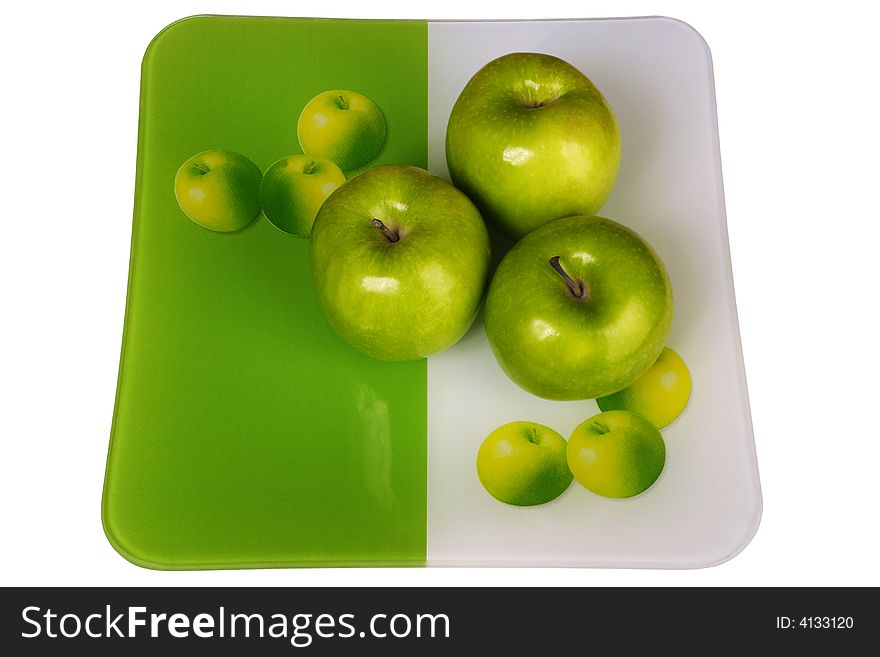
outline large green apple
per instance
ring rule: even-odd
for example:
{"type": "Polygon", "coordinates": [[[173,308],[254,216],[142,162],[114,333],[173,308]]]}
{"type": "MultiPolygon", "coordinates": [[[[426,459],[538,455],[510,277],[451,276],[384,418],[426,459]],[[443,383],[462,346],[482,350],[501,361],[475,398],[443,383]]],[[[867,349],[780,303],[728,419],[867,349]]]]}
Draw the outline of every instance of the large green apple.
{"type": "Polygon", "coordinates": [[[492,431],[479,448],[476,462],[478,476],[485,489],[499,501],[518,506],[528,506],[546,503],[560,496],[571,485],[572,475],[567,464],[567,443],[561,435],[549,427],[532,422],[517,421],[506,424],[492,431]]]}
{"type": "Polygon", "coordinates": [[[632,384],[616,393],[596,400],[601,411],[626,410],[640,414],[660,429],[670,424],[682,413],[688,402],[691,392],[691,378],[688,368],[680,356],[668,347],[663,350],[655,363],[638,379],[632,384]]]}
{"type": "Polygon", "coordinates": [[[386,123],[380,108],[365,95],[350,90],[330,90],[317,95],[304,107],[297,124],[297,135],[304,153],[317,158],[325,158],[334,161],[342,170],[351,171],[371,162],[382,149],[386,138],[386,123]]]}
{"type": "Polygon", "coordinates": [[[477,208],[462,193],[443,180],[417,167],[381,166],[367,170],[344,183],[323,204],[313,226],[311,240],[311,261],[318,296],[331,326],[354,347],[373,357],[389,360],[411,360],[437,353],[456,343],[473,323],[483,296],[490,260],[489,236],[477,208]]]}
{"type": "Polygon", "coordinates": [[[264,214],[271,223],[284,232],[300,237],[308,237],[318,210],[329,195],[345,181],[345,175],[331,160],[317,159],[304,155],[293,155],[278,160],[264,174],[260,188],[260,200],[264,214]]]}
{"type": "Polygon", "coordinates": [[[637,380],[656,360],[662,349],[672,320],[673,302],[670,283],[663,263],[647,243],[627,227],[605,218],[577,216],[556,220],[525,236],[505,255],[493,277],[486,302],[485,318],[487,338],[500,365],[513,381],[531,393],[544,398],[558,400],[590,399],[617,392],[637,380]]]}
{"type": "Polygon", "coordinates": [[[221,232],[237,231],[251,223],[260,213],[259,189],[262,176],[260,169],[248,158],[234,151],[210,150],[195,155],[181,165],[175,176],[175,195],[181,210],[194,222],[208,229],[221,232]]]}
{"type": "Polygon", "coordinates": [[[512,53],[492,61],[477,72],[464,88],[452,109],[446,133],[446,157],[452,181],[476,203],[482,214],[510,238],[518,239],[551,220],[577,214],[594,215],[610,195],[619,168],[621,145],[617,123],[610,107],[600,92],[584,74],[563,60],[546,54],[530,53],[512,53]]]}
{"type": "Polygon", "coordinates": [[[567,461],[572,473],[579,483],[589,490],[601,496],[616,498],[626,498],[634,496],[648,489],[659,477],[665,465],[666,453],[665,443],[658,429],[642,416],[626,411],[608,411],[590,418],[579,425],[569,438],[567,450],[567,461]]]}

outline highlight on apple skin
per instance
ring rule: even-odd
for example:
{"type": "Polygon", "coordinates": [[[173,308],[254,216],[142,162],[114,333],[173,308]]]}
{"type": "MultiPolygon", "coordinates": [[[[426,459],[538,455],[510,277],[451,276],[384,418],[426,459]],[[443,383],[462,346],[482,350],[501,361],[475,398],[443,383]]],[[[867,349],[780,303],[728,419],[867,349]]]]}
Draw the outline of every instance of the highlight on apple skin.
{"type": "Polygon", "coordinates": [[[207,150],[195,155],[182,164],[175,175],[174,188],[178,204],[187,217],[204,228],[219,232],[231,232],[240,230],[256,219],[261,211],[259,192],[262,174],[259,168],[251,160],[237,152],[222,150],[207,150]]]}
{"type": "Polygon", "coordinates": [[[572,65],[554,56],[538,53],[511,53],[489,62],[470,79],[455,103],[449,118],[446,135],[446,157],[452,181],[474,201],[485,218],[511,239],[516,240],[552,220],[567,216],[596,214],[610,195],[619,168],[621,149],[619,129],[610,105],[588,77],[572,65]]]}
{"type": "Polygon", "coordinates": [[[675,351],[666,347],[652,366],[638,379],[631,385],[616,393],[596,400],[601,411],[625,410],[637,413],[649,420],[656,428],[661,429],[673,422],[684,410],[689,400],[692,386],[690,373],[684,361],[675,351]]]}
{"type": "Polygon", "coordinates": [[[413,360],[435,354],[455,344],[473,323],[481,303],[489,271],[490,249],[488,233],[477,209],[464,194],[440,178],[416,167],[389,165],[371,168],[349,179],[323,203],[311,231],[310,256],[317,294],[329,323],[344,340],[363,353],[383,360],[413,360]]]}
{"type": "Polygon", "coordinates": [[[316,159],[306,155],[292,155],[280,159],[270,166],[263,176],[259,192],[261,205],[266,218],[281,231],[299,237],[308,237],[318,211],[328,196],[345,181],[345,175],[333,161],[325,159],[316,159]]]}
{"type": "Polygon", "coordinates": [[[576,216],[555,220],[524,237],[503,257],[490,284],[485,311],[486,337],[500,366],[513,382],[536,396],[553,400],[582,400],[609,395],[634,383],[657,359],[664,346],[673,316],[672,288],[664,264],[650,246],[632,230],[607,218],[576,216]]]}
{"type": "Polygon", "coordinates": [[[567,462],[576,480],[586,488],[597,495],[613,498],[629,498],[644,492],[656,482],[665,467],[666,455],[665,443],[658,429],[642,416],[626,411],[606,411],[586,420],[575,428],[568,441],[567,462]]]}
{"type": "Polygon", "coordinates": [[[337,89],[323,92],[311,99],[303,109],[297,122],[297,136],[303,152],[314,157],[332,160],[344,171],[351,171],[360,168],[376,158],[384,146],[387,130],[385,118],[380,108],[369,97],[354,91],[337,89]]]}
{"type": "Polygon", "coordinates": [[[489,434],[480,446],[476,461],[477,472],[480,482],[490,495],[502,502],[517,506],[532,506],[546,503],[555,499],[568,489],[573,477],[567,464],[567,443],[559,433],[548,427],[534,422],[516,421],[497,428],[489,434]]]}

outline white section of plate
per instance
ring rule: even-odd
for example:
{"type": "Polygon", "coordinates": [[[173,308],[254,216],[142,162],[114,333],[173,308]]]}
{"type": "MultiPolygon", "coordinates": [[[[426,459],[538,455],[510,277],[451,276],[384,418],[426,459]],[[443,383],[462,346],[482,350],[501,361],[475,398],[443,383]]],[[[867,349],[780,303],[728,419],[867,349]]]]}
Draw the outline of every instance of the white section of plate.
{"type": "Polygon", "coordinates": [[[692,372],[693,390],[689,406],[678,420],[663,431],[667,446],[667,467],[653,488],[632,500],[602,499],[575,483],[558,500],[535,508],[516,508],[497,502],[482,489],[475,471],[475,455],[484,437],[495,427],[514,420],[533,420],[553,427],[566,437],[583,420],[599,411],[594,401],[553,403],[530,395],[509,381],[497,365],[487,343],[481,320],[455,348],[428,360],[428,564],[687,568],[716,565],[734,556],[748,544],[759,525],[762,503],[731,273],[724,204],[711,57],[704,40],[687,24],[664,18],[530,22],[430,22],[428,30],[429,169],[448,178],[444,150],[445,130],[451,108],[468,79],[489,60],[512,51],[539,51],[559,56],[582,70],[602,91],[617,114],[623,141],[622,165],[614,192],[600,214],[630,225],[653,245],[669,269],[676,302],[675,317],[668,344],[682,355],[692,372]]]}

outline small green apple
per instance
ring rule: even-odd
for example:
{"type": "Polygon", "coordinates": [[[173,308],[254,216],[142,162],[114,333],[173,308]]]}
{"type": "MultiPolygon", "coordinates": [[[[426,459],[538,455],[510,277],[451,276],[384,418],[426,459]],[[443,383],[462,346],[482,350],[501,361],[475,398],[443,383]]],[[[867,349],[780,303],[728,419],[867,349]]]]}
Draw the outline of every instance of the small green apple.
{"type": "Polygon", "coordinates": [[[472,324],[481,303],[487,279],[490,259],[489,235],[478,211],[465,195],[445,181],[419,168],[400,166],[377,166],[357,175],[338,188],[323,204],[313,225],[311,239],[311,261],[317,294],[329,322],[341,337],[366,354],[385,360],[412,360],[440,352],[458,341],[472,324]]]}
{"type": "Polygon", "coordinates": [[[175,176],[175,195],[181,210],[194,222],[213,231],[230,232],[239,230],[250,224],[260,213],[259,189],[262,176],[260,169],[246,157],[233,151],[209,150],[195,155],[181,165],[175,176]]]}
{"type": "Polygon", "coordinates": [[[617,393],[596,399],[597,403],[602,411],[619,410],[631,411],[640,414],[660,429],[668,425],[678,417],[687,405],[691,391],[691,376],[685,363],[675,351],[667,347],[663,350],[655,363],[635,382],[617,393]]]}
{"type": "Polygon", "coordinates": [[[619,168],[621,145],[617,122],[608,103],[591,81],[575,67],[557,57],[538,53],[512,53],[489,62],[473,76],[462,91],[451,112],[446,133],[446,157],[452,181],[476,203],[484,217],[512,239],[518,239],[549,221],[565,216],[596,214],[610,194],[619,168]]]}
{"type": "Polygon", "coordinates": [[[566,441],[560,434],[548,427],[532,422],[518,421],[506,424],[492,431],[479,448],[476,463],[478,476],[485,489],[495,498],[504,503],[519,506],[530,506],[546,503],[560,496],[571,485],[572,475],[566,460],[566,441]]]}
{"type": "Polygon", "coordinates": [[[330,90],[319,94],[310,100],[303,109],[297,124],[298,139],[304,153],[317,158],[331,159],[344,171],[354,170],[372,161],[381,151],[386,139],[386,126],[385,119],[379,107],[365,95],[350,90],[330,90]]]}
{"type": "Polygon", "coordinates": [[[502,258],[490,285],[485,312],[486,333],[491,347],[501,367],[515,383],[535,395],[554,400],[590,399],[614,393],[636,381],[656,360],[662,349],[673,317],[672,291],[664,265],[650,246],[633,231],[613,221],[599,217],[574,216],[553,221],[524,237],[502,258]]]}
{"type": "Polygon", "coordinates": [[[298,237],[308,237],[318,211],[328,196],[345,181],[345,175],[332,161],[325,159],[317,159],[304,155],[291,155],[275,162],[264,174],[260,188],[260,199],[263,211],[268,220],[280,230],[298,237]]]}
{"type": "Polygon", "coordinates": [[[605,497],[618,498],[627,498],[635,496],[651,487],[660,475],[665,465],[666,451],[665,444],[659,430],[642,416],[626,411],[607,411],[590,418],[579,425],[569,438],[567,450],[567,463],[577,481],[592,492],[605,497]]]}

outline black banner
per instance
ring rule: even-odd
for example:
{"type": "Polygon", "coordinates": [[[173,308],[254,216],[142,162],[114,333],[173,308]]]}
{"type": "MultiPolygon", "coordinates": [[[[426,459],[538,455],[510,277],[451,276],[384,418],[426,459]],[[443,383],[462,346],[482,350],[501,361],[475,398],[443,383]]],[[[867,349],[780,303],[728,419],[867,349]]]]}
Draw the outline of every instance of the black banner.
{"type": "Polygon", "coordinates": [[[634,648],[711,653],[719,649],[819,649],[841,650],[865,644],[876,632],[879,608],[872,589],[720,589],[598,588],[576,589],[514,588],[487,589],[247,588],[42,589],[3,589],[0,611],[0,647],[14,649],[4,654],[47,654],[80,648],[92,655],[118,654],[130,647],[145,646],[161,650],[163,655],[222,654],[297,654],[332,655],[379,651],[389,655],[449,655],[451,650],[485,647],[511,654],[543,654],[557,646],[581,648],[585,653],[612,646],[627,654],[634,648]]]}

